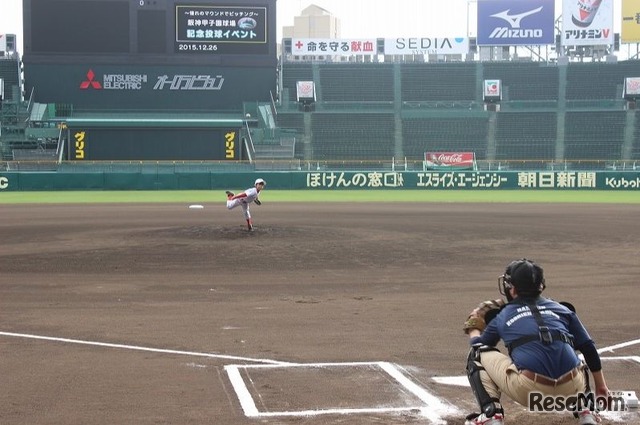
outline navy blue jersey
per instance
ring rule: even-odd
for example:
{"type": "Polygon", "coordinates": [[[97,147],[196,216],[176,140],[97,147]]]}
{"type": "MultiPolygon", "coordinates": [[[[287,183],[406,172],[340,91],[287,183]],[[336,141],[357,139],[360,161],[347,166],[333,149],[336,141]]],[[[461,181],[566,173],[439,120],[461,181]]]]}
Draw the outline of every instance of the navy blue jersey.
{"type": "MultiPolygon", "coordinates": [[[[574,349],[570,344],[554,338],[552,343],[546,344],[538,339],[515,347],[510,354],[514,363],[519,370],[526,369],[556,379],[579,365],[580,361],[574,349]]],[[[487,326],[482,335],[471,339],[471,344],[480,343],[494,347],[502,339],[507,347],[523,336],[539,335],[539,326],[534,316],[527,305],[516,299],[505,306],[500,312],[487,326]]],[[[595,346],[593,341],[576,314],[564,306],[554,301],[539,296],[535,301],[545,326],[552,332],[567,334],[573,337],[574,347],[595,346]]]]}

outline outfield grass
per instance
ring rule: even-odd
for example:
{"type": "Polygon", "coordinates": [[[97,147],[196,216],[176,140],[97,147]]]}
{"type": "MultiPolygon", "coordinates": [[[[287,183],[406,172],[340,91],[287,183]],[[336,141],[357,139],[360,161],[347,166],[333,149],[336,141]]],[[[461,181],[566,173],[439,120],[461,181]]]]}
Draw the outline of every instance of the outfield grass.
{"type": "MultiPolygon", "coordinates": [[[[640,193],[636,191],[586,191],[482,190],[475,191],[471,190],[434,191],[426,190],[342,190],[338,191],[316,190],[270,190],[266,189],[260,198],[266,202],[491,202],[506,203],[510,202],[549,203],[601,203],[640,204],[640,193]]],[[[225,202],[223,190],[207,191],[177,191],[66,191],[44,192],[0,192],[0,204],[43,203],[199,203],[225,202]]]]}

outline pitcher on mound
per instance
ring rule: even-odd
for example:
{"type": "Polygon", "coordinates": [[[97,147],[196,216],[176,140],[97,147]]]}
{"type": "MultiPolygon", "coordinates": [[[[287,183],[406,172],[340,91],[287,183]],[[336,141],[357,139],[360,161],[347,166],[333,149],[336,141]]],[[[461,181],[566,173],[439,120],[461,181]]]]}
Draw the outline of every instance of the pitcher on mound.
{"type": "Polygon", "coordinates": [[[227,199],[226,207],[230,210],[238,206],[242,207],[247,226],[248,231],[253,231],[253,225],[249,206],[252,202],[261,205],[261,201],[259,199],[259,193],[264,189],[266,182],[261,178],[255,179],[254,187],[249,188],[237,195],[230,191],[226,191],[227,199]]]}

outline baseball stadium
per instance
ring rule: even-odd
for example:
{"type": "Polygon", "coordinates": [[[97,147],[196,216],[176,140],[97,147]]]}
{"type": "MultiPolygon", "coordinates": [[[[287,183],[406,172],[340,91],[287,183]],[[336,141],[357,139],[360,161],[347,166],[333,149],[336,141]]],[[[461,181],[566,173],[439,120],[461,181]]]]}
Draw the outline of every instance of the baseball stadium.
{"type": "MultiPolygon", "coordinates": [[[[285,0],[23,0],[24,46],[19,52],[14,34],[0,35],[0,420],[1,424],[352,425],[387,424],[462,425],[482,404],[471,370],[468,318],[486,300],[501,299],[512,260],[531,259],[544,270],[543,297],[570,305],[594,342],[614,402],[597,415],[600,424],[640,424],[640,336],[636,312],[640,265],[640,109],[640,1],[622,0],[615,9],[607,0],[479,0],[471,2],[478,33],[429,38],[340,38],[336,17],[318,5],[308,6],[278,40],[276,12],[285,0]]],[[[482,424],[591,425],[566,408],[535,412],[503,395],[504,419],[482,424]]]]}

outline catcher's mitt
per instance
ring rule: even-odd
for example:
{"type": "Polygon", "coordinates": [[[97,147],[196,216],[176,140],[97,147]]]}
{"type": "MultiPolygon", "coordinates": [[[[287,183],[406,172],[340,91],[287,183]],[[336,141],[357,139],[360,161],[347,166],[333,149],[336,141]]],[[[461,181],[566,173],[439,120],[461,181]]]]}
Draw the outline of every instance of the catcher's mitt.
{"type": "Polygon", "coordinates": [[[476,329],[482,332],[486,326],[497,314],[506,303],[503,299],[497,299],[493,300],[482,301],[469,315],[463,326],[463,330],[467,335],[472,329],[476,329]]]}
{"type": "Polygon", "coordinates": [[[256,198],[254,201],[254,203],[260,206],[262,203],[259,199],[256,198]]]}

